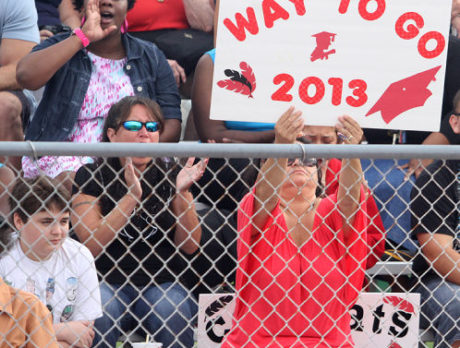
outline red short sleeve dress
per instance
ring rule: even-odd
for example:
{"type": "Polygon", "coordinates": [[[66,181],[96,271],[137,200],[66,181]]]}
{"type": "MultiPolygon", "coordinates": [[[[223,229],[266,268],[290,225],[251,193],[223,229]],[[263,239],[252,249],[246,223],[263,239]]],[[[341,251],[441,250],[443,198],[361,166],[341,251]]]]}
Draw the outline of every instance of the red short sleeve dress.
{"type": "Polygon", "coordinates": [[[268,219],[262,232],[252,236],[253,225],[251,223],[255,198],[253,192],[247,194],[242,201],[238,214],[238,267],[236,279],[237,299],[231,330],[224,340],[221,348],[314,347],[322,348],[339,347],[343,348],[354,347],[351,335],[349,310],[355,303],[363,283],[367,252],[367,215],[363,191],[361,190],[360,210],[356,215],[346,246],[342,229],[343,220],[337,207],[337,196],[333,195],[323,198],[318,207],[315,215],[312,236],[303,246],[298,247],[288,233],[285,219],[278,203],[268,219]]]}

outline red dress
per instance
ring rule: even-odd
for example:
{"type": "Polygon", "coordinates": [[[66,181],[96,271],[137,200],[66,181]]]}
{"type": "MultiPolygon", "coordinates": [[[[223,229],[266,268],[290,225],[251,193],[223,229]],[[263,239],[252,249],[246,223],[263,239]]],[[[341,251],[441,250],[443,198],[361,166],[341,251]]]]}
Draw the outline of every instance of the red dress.
{"type": "Polygon", "coordinates": [[[238,213],[238,255],[239,265],[236,278],[237,296],[232,328],[220,348],[311,347],[354,347],[351,335],[349,310],[354,304],[362,287],[366,262],[367,246],[367,215],[363,191],[361,189],[361,208],[356,215],[348,242],[349,247],[345,247],[342,229],[342,218],[337,208],[336,195],[326,197],[319,203],[314,220],[312,237],[301,247],[297,247],[287,230],[286,221],[278,204],[267,221],[262,233],[251,238],[254,196],[251,192],[244,197],[238,213]]]}

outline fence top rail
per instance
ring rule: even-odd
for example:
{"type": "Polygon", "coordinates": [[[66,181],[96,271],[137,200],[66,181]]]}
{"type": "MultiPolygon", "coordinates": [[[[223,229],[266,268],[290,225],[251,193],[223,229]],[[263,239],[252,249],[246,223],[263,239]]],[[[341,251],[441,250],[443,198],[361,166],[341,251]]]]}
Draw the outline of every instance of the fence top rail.
{"type": "Polygon", "coordinates": [[[186,157],[192,156],[203,157],[244,158],[280,158],[287,157],[352,158],[391,159],[425,158],[442,159],[460,159],[460,145],[347,145],[308,145],[292,144],[288,145],[270,144],[205,144],[194,142],[142,144],[136,143],[93,143],[87,144],[64,142],[0,142],[0,156],[28,156],[37,158],[44,155],[59,156],[76,156],[111,157],[137,156],[142,157],[163,157],[167,156],[186,157]]]}

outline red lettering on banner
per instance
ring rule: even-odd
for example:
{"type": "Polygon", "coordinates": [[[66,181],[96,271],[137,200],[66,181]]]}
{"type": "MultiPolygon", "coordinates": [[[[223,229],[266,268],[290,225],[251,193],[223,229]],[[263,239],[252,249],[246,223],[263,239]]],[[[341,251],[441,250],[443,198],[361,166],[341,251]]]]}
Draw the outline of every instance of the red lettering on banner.
{"type": "Polygon", "coordinates": [[[295,9],[297,14],[300,15],[304,15],[306,12],[305,3],[304,5],[304,0],[288,0],[291,2],[295,5],[295,9]]]}
{"type": "Polygon", "coordinates": [[[342,101],[343,83],[343,79],[339,78],[330,78],[327,82],[333,87],[332,92],[332,103],[335,107],[336,106],[340,105],[342,101]]]}
{"type": "Polygon", "coordinates": [[[307,104],[316,104],[321,101],[325,94],[325,86],[323,82],[319,78],[315,77],[308,77],[302,81],[299,87],[299,96],[301,100],[307,104]],[[315,86],[315,94],[312,96],[309,95],[308,90],[311,84],[315,86]]]}
{"type": "Polygon", "coordinates": [[[280,74],[276,76],[275,76],[273,81],[275,85],[278,85],[284,82],[284,84],[274,93],[272,95],[271,99],[275,101],[281,101],[288,102],[292,101],[293,97],[292,95],[288,93],[293,86],[294,84],[294,79],[291,75],[287,74],[280,74]]]}
{"type": "Polygon", "coordinates": [[[350,96],[346,98],[347,104],[348,104],[353,107],[360,107],[366,103],[368,99],[368,97],[366,93],[367,89],[367,84],[364,80],[358,79],[350,81],[349,86],[353,91],[353,95],[357,98],[354,98],[350,96]]]}
{"type": "Polygon", "coordinates": [[[348,11],[349,3],[350,5],[350,0],[341,0],[339,7],[339,13],[344,14],[348,11]]]}
{"type": "Polygon", "coordinates": [[[378,19],[384,14],[386,7],[386,5],[385,0],[361,0],[358,9],[360,14],[362,18],[366,20],[373,21],[378,19]],[[370,1],[376,1],[377,3],[377,9],[373,12],[368,12],[367,7],[370,1]]]}
{"type": "Polygon", "coordinates": [[[263,11],[265,24],[267,28],[272,28],[275,21],[281,18],[282,19],[287,20],[289,17],[289,13],[285,10],[274,0],[264,0],[262,3],[262,9],[263,11]]]}
{"type": "Polygon", "coordinates": [[[395,31],[399,37],[405,40],[409,40],[414,38],[418,35],[420,31],[424,26],[424,20],[422,16],[415,12],[408,12],[399,17],[395,25],[395,31]],[[416,24],[408,24],[406,28],[404,28],[406,24],[409,20],[413,20],[416,24]]]}
{"type": "Polygon", "coordinates": [[[429,59],[435,58],[439,56],[444,50],[446,45],[446,42],[442,34],[438,32],[432,31],[423,35],[420,39],[418,45],[418,50],[422,57],[429,59]],[[426,47],[427,42],[431,40],[436,40],[437,42],[436,48],[430,51],[426,47]]]}
{"type": "Polygon", "coordinates": [[[236,21],[236,25],[228,18],[224,19],[223,23],[234,36],[238,40],[243,42],[246,38],[246,30],[253,35],[258,35],[259,29],[254,9],[252,7],[248,7],[246,11],[248,20],[242,15],[240,13],[236,13],[235,17],[236,21]]]}

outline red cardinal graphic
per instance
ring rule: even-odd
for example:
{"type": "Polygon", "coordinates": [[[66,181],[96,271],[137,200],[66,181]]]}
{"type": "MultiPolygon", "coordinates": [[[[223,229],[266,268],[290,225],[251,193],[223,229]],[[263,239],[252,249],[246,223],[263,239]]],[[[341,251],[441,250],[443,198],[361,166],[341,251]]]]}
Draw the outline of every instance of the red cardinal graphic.
{"type": "Polygon", "coordinates": [[[403,298],[396,296],[386,296],[383,300],[385,303],[393,305],[396,309],[404,311],[408,313],[415,313],[413,305],[408,301],[403,299],[403,298]]]}
{"type": "Polygon", "coordinates": [[[226,69],[223,73],[231,79],[221,80],[216,83],[219,87],[224,88],[244,95],[248,95],[250,98],[254,98],[252,94],[256,88],[256,79],[252,69],[246,62],[242,62],[238,65],[242,70],[240,74],[237,70],[226,69]]]}
{"type": "Polygon", "coordinates": [[[401,80],[393,83],[388,87],[377,102],[369,111],[366,115],[367,116],[380,111],[383,119],[388,125],[394,118],[407,111],[417,107],[423,106],[427,100],[432,94],[427,88],[432,81],[436,81],[435,77],[441,66],[425,71],[401,80]]]}
{"type": "Polygon", "coordinates": [[[392,342],[388,348],[402,348],[398,343],[394,342],[392,342]]]}
{"type": "Polygon", "coordinates": [[[336,50],[334,49],[327,51],[330,46],[335,39],[336,34],[323,31],[319,33],[311,35],[316,38],[316,42],[317,46],[312,53],[310,58],[312,62],[313,62],[319,59],[323,60],[324,59],[328,59],[330,55],[336,53],[336,50]]]}

